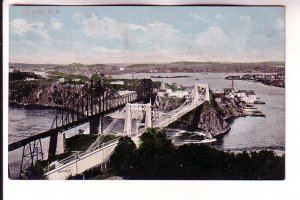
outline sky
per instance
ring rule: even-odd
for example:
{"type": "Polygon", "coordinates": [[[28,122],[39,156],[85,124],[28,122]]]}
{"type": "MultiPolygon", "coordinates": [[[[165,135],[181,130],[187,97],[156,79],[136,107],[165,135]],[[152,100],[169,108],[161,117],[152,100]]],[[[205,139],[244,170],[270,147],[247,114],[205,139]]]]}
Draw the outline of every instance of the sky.
{"type": "Polygon", "coordinates": [[[182,61],[217,62],[244,62],[285,61],[285,12],[283,7],[256,7],[184,6],[69,6],[11,6],[9,21],[9,60],[14,63],[57,64],[81,63],[85,64],[108,63],[160,63],[182,61]]]}

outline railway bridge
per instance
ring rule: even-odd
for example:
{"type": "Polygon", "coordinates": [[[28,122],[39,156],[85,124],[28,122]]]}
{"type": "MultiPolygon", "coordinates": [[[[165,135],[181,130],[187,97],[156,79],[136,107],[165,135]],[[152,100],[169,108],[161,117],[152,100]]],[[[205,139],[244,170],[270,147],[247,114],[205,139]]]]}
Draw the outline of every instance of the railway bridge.
{"type": "MultiPolygon", "coordinates": [[[[49,130],[10,144],[8,146],[8,151],[13,151],[20,148],[23,148],[20,171],[21,176],[30,165],[34,165],[37,160],[43,160],[43,155],[41,139],[50,137],[48,153],[48,159],[53,158],[56,154],[58,134],[88,122],[90,126],[90,134],[97,134],[102,117],[108,114],[116,111],[124,107],[128,103],[132,103],[141,102],[145,103],[156,96],[156,87],[151,79],[142,79],[139,84],[136,91],[128,94],[121,95],[115,90],[103,81],[102,80],[96,81],[90,81],[90,83],[86,84],[77,92],[68,96],[68,98],[61,103],[56,105],[57,113],[49,130]]],[[[60,100],[55,102],[61,102],[60,100]]]]}

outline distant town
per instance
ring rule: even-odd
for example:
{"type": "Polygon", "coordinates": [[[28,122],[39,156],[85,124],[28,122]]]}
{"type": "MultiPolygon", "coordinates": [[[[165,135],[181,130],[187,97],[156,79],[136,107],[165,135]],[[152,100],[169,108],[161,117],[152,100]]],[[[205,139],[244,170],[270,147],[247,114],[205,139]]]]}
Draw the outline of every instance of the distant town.
{"type": "Polygon", "coordinates": [[[284,62],[264,62],[242,63],[201,62],[189,62],[186,61],[182,62],[167,63],[155,64],[97,64],[87,65],[78,63],[74,63],[66,65],[50,64],[36,64],[14,63],[9,63],[10,71],[15,69],[23,71],[33,71],[36,73],[44,74],[45,72],[56,73],[78,74],[87,76],[91,76],[94,74],[104,75],[108,75],[130,73],[175,73],[179,72],[188,73],[200,73],[202,72],[219,73],[284,73],[285,69],[285,65],[284,62]]]}

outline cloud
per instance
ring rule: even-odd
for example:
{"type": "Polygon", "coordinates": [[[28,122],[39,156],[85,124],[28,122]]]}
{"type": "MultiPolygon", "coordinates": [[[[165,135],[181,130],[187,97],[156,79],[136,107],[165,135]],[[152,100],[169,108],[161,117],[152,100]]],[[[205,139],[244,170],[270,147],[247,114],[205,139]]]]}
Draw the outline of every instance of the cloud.
{"type": "Polygon", "coordinates": [[[79,13],[76,13],[72,15],[72,20],[75,21],[75,22],[80,24],[80,22],[81,24],[84,19],[85,19],[83,15],[79,13]]]}
{"type": "Polygon", "coordinates": [[[19,35],[23,35],[29,31],[32,30],[31,24],[29,24],[25,19],[19,18],[14,19],[11,23],[10,21],[10,26],[13,33],[15,33],[19,35]]]}
{"type": "Polygon", "coordinates": [[[56,30],[61,30],[63,26],[63,23],[59,20],[55,18],[52,17],[50,21],[51,23],[51,29],[56,30]]]}
{"type": "Polygon", "coordinates": [[[25,19],[21,18],[16,18],[10,22],[11,31],[21,36],[24,36],[27,32],[31,32],[36,33],[41,37],[45,39],[50,39],[50,35],[49,37],[48,32],[44,27],[44,24],[41,22],[36,22],[28,23],[25,19]]]}
{"type": "Polygon", "coordinates": [[[282,18],[278,18],[275,20],[275,24],[274,25],[277,29],[282,30],[285,28],[285,23],[283,19],[282,18]]]}
{"type": "Polygon", "coordinates": [[[252,21],[250,16],[241,16],[239,19],[245,22],[250,23],[252,21]]]}
{"type": "Polygon", "coordinates": [[[146,25],[148,26],[143,29],[145,32],[149,32],[149,31],[153,33],[165,34],[169,35],[168,34],[172,36],[173,35],[179,34],[182,32],[179,30],[174,28],[173,25],[168,24],[166,23],[155,21],[151,23],[149,23],[146,25]]]}
{"type": "Polygon", "coordinates": [[[101,21],[96,15],[92,14],[93,15],[89,18],[84,20],[83,23],[84,28],[84,32],[86,36],[95,37],[100,33],[101,29],[101,21]]]}
{"type": "Polygon", "coordinates": [[[82,23],[83,25],[83,29],[86,36],[91,37],[97,37],[99,36],[107,38],[115,38],[123,40],[125,37],[129,37],[131,32],[140,31],[145,30],[145,27],[139,25],[127,23],[123,23],[116,20],[112,18],[107,17],[103,17],[101,18],[96,15],[92,13],[90,17],[84,19],[82,23]]]}
{"type": "MultiPolygon", "coordinates": [[[[235,18],[239,28],[233,30],[228,27],[228,22],[222,14],[217,14],[213,16],[216,22],[209,27],[206,25],[200,28],[195,27],[192,31],[188,28],[182,29],[179,24],[174,25],[168,22],[155,20],[140,24],[130,23],[110,17],[97,15],[93,13],[85,15],[76,12],[72,17],[73,24],[78,23],[76,27],[82,26],[81,32],[77,31],[73,37],[83,37],[79,40],[75,40],[68,36],[61,37],[50,40],[41,40],[38,36],[31,42],[29,37],[23,37],[24,43],[16,40],[15,45],[17,50],[10,55],[10,59],[17,62],[64,63],[80,62],[83,63],[108,63],[117,62],[121,63],[144,62],[170,62],[178,60],[211,61],[226,61],[277,60],[285,56],[282,47],[283,42],[279,41],[277,35],[282,33],[284,38],[283,31],[275,31],[275,27],[281,30],[284,29],[284,22],[282,18],[273,20],[273,24],[269,24],[276,33],[270,39],[267,33],[260,35],[255,31],[250,16],[238,16],[235,18]],[[222,19],[222,24],[217,26],[218,19],[222,19]],[[32,55],[39,58],[33,61],[32,55]],[[25,49],[20,51],[21,45],[25,49]],[[30,52],[26,49],[32,48],[30,52]]],[[[17,38],[17,35],[23,36],[28,33],[34,33],[44,38],[49,38],[48,31],[50,29],[68,31],[67,26],[57,19],[50,18],[51,26],[46,28],[42,22],[31,22],[21,18],[17,18],[10,22],[11,31],[17,38]]],[[[200,22],[204,22],[208,19],[198,14],[188,14],[186,21],[195,23],[200,22]]],[[[192,23],[184,27],[194,25],[192,23]]],[[[255,18],[251,15],[254,23],[255,18]]]]}
{"type": "Polygon", "coordinates": [[[196,36],[196,42],[198,46],[204,49],[216,51],[214,50],[225,50],[223,49],[230,45],[230,39],[220,27],[215,26],[211,26],[204,32],[198,33],[196,36]]]}
{"type": "Polygon", "coordinates": [[[192,14],[194,13],[190,14],[190,15],[194,20],[198,20],[203,22],[207,22],[207,21],[206,17],[201,16],[197,14],[192,14]]]}
{"type": "Polygon", "coordinates": [[[214,17],[214,18],[219,19],[223,19],[225,17],[223,15],[219,13],[220,14],[216,14],[214,17]]]}
{"type": "Polygon", "coordinates": [[[95,47],[91,49],[94,51],[104,53],[120,53],[125,51],[118,49],[109,49],[105,47],[95,47]]]}

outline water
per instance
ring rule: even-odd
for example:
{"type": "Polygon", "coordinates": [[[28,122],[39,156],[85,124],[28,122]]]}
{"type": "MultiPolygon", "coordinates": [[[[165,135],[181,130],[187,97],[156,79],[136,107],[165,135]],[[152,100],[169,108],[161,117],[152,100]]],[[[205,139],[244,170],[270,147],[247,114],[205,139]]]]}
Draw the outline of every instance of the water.
{"type": "MultiPolygon", "coordinates": [[[[272,86],[264,85],[260,83],[249,81],[235,80],[234,85],[235,89],[246,89],[253,90],[260,99],[266,103],[265,105],[256,105],[257,108],[267,115],[265,118],[259,117],[243,117],[235,119],[231,125],[231,131],[221,139],[214,146],[220,149],[229,150],[241,150],[264,149],[285,150],[285,89],[272,86]]],[[[171,76],[188,75],[192,77],[184,78],[153,78],[154,81],[161,81],[167,83],[177,83],[186,86],[191,86],[195,83],[209,84],[212,89],[226,88],[231,87],[231,80],[223,79],[227,76],[232,75],[242,75],[237,73],[223,74],[225,73],[174,73],[170,74],[166,73],[140,73],[135,75],[135,77],[142,78],[149,78],[152,76],[171,76]]],[[[114,78],[131,78],[132,74],[124,74],[122,75],[115,75],[114,78]]]]}
{"type": "MultiPolygon", "coordinates": [[[[55,118],[56,112],[55,110],[41,110],[31,109],[9,108],[9,134],[8,136],[9,144],[23,139],[36,134],[46,131],[50,129],[54,118],[55,118]]],[[[10,152],[9,151],[8,158],[10,177],[14,179],[19,177],[20,168],[23,148],[20,148],[10,152]]],[[[67,138],[79,133],[79,129],[88,130],[90,125],[86,123],[77,127],[72,129],[65,132],[67,138]]],[[[110,131],[114,133],[118,133],[123,131],[124,124],[124,120],[120,119],[110,131]]],[[[47,152],[49,143],[49,138],[45,138],[41,140],[43,149],[44,156],[47,152]]],[[[103,120],[103,131],[109,125],[112,120],[113,119],[105,118],[103,120]]]]}
{"type": "MultiPolygon", "coordinates": [[[[267,104],[263,105],[256,105],[266,116],[265,118],[257,117],[244,117],[235,119],[231,125],[232,128],[230,132],[217,142],[214,146],[219,149],[230,150],[241,150],[246,149],[250,150],[269,149],[284,151],[285,147],[285,89],[272,86],[268,86],[258,83],[247,81],[234,81],[235,89],[253,89],[259,99],[267,104]]],[[[53,120],[55,116],[55,111],[51,110],[28,110],[17,108],[9,108],[9,143],[20,140],[28,136],[42,132],[50,129],[53,120]]],[[[223,79],[225,76],[238,74],[208,73],[197,73],[199,74],[188,73],[162,74],[148,73],[135,74],[135,78],[150,78],[150,76],[164,76],[187,75],[193,76],[186,78],[153,78],[154,81],[158,80],[167,83],[178,83],[184,86],[191,86],[195,83],[208,83],[212,89],[231,87],[231,81],[223,79]]],[[[22,153],[22,148],[9,153],[9,164],[11,177],[17,177],[20,169],[20,161],[22,153]]],[[[79,129],[85,129],[89,125],[85,124],[66,132],[67,137],[77,134],[79,129]]],[[[122,132],[124,121],[119,120],[112,132],[122,132]]],[[[131,78],[132,74],[114,75],[113,78],[131,78]]],[[[104,123],[104,128],[109,124],[111,120],[105,118],[104,123]]],[[[45,140],[41,142],[45,143],[45,140]]]]}

